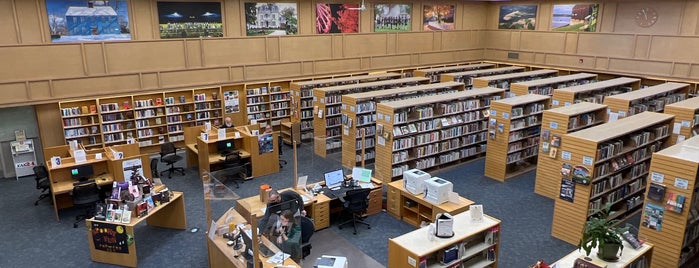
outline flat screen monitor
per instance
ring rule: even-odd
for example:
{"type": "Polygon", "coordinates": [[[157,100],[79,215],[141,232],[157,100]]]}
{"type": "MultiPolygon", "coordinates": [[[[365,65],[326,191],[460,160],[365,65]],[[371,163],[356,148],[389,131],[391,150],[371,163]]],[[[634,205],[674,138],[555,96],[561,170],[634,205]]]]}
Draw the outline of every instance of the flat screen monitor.
{"type": "Polygon", "coordinates": [[[93,166],[88,164],[89,165],[84,165],[76,166],[70,169],[72,179],[83,181],[86,180],[90,178],[94,175],[93,166]]]}
{"type": "Polygon", "coordinates": [[[232,152],[236,150],[235,141],[236,140],[230,139],[229,140],[225,140],[217,141],[217,149],[221,154],[232,152]]]}
{"type": "Polygon", "coordinates": [[[331,188],[335,188],[340,187],[344,179],[344,175],[342,169],[338,169],[338,170],[331,171],[324,174],[324,178],[326,187],[331,188]]]}
{"type": "Polygon", "coordinates": [[[291,200],[272,205],[271,205],[266,209],[270,210],[271,215],[272,214],[281,214],[282,211],[289,210],[295,213],[299,210],[299,205],[296,199],[292,199],[294,200],[291,200]]]}

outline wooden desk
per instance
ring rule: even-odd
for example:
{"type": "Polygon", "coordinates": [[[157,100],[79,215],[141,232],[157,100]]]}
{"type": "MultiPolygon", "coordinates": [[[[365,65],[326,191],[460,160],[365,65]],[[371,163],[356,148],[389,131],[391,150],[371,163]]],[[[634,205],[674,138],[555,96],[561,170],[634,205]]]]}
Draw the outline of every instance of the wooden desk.
{"type": "Polygon", "coordinates": [[[468,210],[470,205],[475,204],[471,200],[461,197],[459,204],[447,202],[437,205],[431,203],[425,200],[422,194],[414,195],[404,189],[403,184],[403,179],[388,183],[387,204],[387,212],[391,215],[415,226],[419,227],[422,221],[431,222],[435,219],[437,214],[446,212],[452,215],[454,215],[468,210]],[[406,206],[408,202],[411,206],[406,206]]]}
{"type": "Polygon", "coordinates": [[[54,209],[57,221],[61,221],[57,210],[74,206],[70,194],[72,192],[74,180],[71,175],[71,169],[78,166],[85,165],[92,165],[95,176],[94,179],[99,186],[110,185],[114,180],[112,173],[111,166],[109,165],[108,160],[104,155],[102,159],[95,159],[95,155],[87,155],[87,161],[79,163],[75,163],[74,159],[70,158],[62,158],[61,166],[57,167],[52,167],[51,162],[47,160],[46,165],[48,168],[49,177],[54,209]]]}
{"type": "MultiPolygon", "coordinates": [[[[614,268],[629,267],[633,264],[639,261],[645,262],[645,265],[638,267],[650,267],[653,248],[652,244],[646,242],[638,251],[625,241],[622,242],[624,247],[618,261],[612,263],[603,261],[597,257],[597,248],[593,248],[590,253],[589,257],[595,261],[607,264],[607,268],[614,268]]],[[[562,268],[573,267],[575,260],[579,257],[584,257],[586,253],[582,250],[580,251],[576,249],[572,252],[556,262],[551,266],[554,267],[562,268]]]]}
{"type": "Polygon", "coordinates": [[[136,237],[134,233],[134,226],[145,220],[148,225],[158,227],[185,230],[187,226],[186,219],[184,198],[182,192],[173,192],[170,202],[162,204],[149,212],[147,216],[140,218],[135,217],[131,219],[131,222],[127,224],[94,220],[94,218],[86,220],[87,230],[87,237],[91,258],[93,261],[118,265],[132,267],[138,267],[138,259],[136,253],[136,237]],[[95,248],[95,244],[93,238],[93,233],[98,231],[92,228],[107,224],[117,225],[117,233],[120,228],[133,237],[133,243],[128,246],[128,253],[121,253],[99,250],[95,248]]]}

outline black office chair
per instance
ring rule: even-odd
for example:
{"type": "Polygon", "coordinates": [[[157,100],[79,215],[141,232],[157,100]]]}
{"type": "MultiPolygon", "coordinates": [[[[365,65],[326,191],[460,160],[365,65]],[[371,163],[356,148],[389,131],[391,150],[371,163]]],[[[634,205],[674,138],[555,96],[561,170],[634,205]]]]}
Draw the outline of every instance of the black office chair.
{"type": "Polygon", "coordinates": [[[180,172],[183,176],[185,173],[184,168],[180,167],[175,167],[173,164],[183,159],[183,157],[176,154],[176,148],[172,142],[165,142],[161,144],[160,158],[160,162],[166,163],[170,167],[166,170],[161,172],[160,175],[161,177],[163,173],[168,173],[168,178],[171,178],[173,172],[180,172]]]}
{"type": "Polygon", "coordinates": [[[354,233],[356,236],[357,230],[356,224],[362,224],[366,225],[371,230],[371,225],[363,221],[364,216],[362,215],[367,211],[369,204],[369,200],[368,200],[371,189],[361,188],[363,189],[355,189],[347,191],[344,200],[345,200],[344,205],[345,211],[350,214],[352,218],[344,222],[339,225],[339,229],[342,229],[342,226],[351,223],[354,229],[354,233]]]}
{"type": "Polygon", "coordinates": [[[314,234],[315,228],[313,221],[309,218],[304,216],[296,216],[296,221],[300,224],[301,228],[301,242],[302,260],[310,254],[312,247],[310,241],[311,236],[314,234]]]}
{"type": "Polygon", "coordinates": [[[153,158],[150,163],[151,173],[152,178],[159,178],[158,165],[159,160],[157,158],[153,158]]]}
{"type": "Polygon", "coordinates": [[[278,146],[279,164],[280,168],[287,164],[287,161],[282,159],[281,158],[283,154],[283,140],[281,136],[278,136],[278,146]]]}
{"type": "Polygon", "coordinates": [[[247,176],[248,162],[243,162],[239,151],[236,151],[226,154],[225,159],[223,163],[223,169],[222,184],[229,180],[233,181],[236,187],[239,188],[239,183],[244,183],[247,176]]]}
{"type": "Polygon", "coordinates": [[[39,201],[43,199],[51,196],[50,183],[48,176],[48,172],[45,166],[41,165],[33,167],[34,175],[35,173],[36,189],[41,190],[41,194],[35,202],[34,205],[37,206],[39,201]]]}
{"type": "Polygon", "coordinates": [[[84,213],[80,215],[76,216],[76,220],[74,223],[73,227],[76,228],[78,227],[78,223],[84,220],[92,217],[94,213],[95,204],[101,200],[100,195],[100,191],[97,184],[94,180],[89,180],[74,185],[72,193],[73,199],[73,204],[79,207],[84,208],[84,213]]]}

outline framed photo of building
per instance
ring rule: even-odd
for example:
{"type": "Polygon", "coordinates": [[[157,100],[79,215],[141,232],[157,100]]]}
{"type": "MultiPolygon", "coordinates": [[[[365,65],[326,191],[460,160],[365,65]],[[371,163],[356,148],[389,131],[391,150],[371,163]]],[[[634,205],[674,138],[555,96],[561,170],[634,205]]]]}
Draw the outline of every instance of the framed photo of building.
{"type": "Polygon", "coordinates": [[[131,40],[127,0],[103,1],[67,0],[46,0],[49,28],[52,42],[76,42],[97,41],[120,40],[131,40]]]}
{"type": "Polygon", "coordinates": [[[221,12],[221,2],[157,2],[160,35],[161,39],[178,38],[223,37],[223,26],[221,12]]]}
{"type": "Polygon", "coordinates": [[[423,5],[423,30],[427,31],[450,30],[454,30],[454,25],[455,5],[423,5]]]}
{"type": "Polygon", "coordinates": [[[412,7],[410,4],[374,4],[374,32],[406,32],[411,31],[412,19],[411,21],[412,7]]]}
{"type": "Polygon", "coordinates": [[[294,35],[298,33],[298,18],[297,3],[245,3],[246,35],[248,36],[271,35],[294,35]]]}
{"type": "Polygon", "coordinates": [[[498,28],[502,29],[535,30],[536,27],[537,5],[501,5],[500,8],[498,28]]]}
{"type": "Polygon", "coordinates": [[[566,4],[562,5],[553,5],[552,17],[551,30],[556,31],[571,31],[596,32],[597,20],[599,17],[599,4],[566,4]]]}
{"type": "Polygon", "coordinates": [[[335,33],[355,33],[359,32],[359,5],[355,3],[340,4],[330,3],[316,3],[316,32],[320,34],[335,33]]]}

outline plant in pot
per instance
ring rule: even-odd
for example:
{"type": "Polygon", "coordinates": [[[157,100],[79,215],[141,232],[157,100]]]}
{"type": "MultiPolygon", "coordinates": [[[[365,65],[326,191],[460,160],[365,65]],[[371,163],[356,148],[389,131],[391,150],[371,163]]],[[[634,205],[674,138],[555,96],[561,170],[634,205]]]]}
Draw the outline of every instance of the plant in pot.
{"type": "Polygon", "coordinates": [[[583,235],[578,245],[578,249],[583,249],[588,257],[593,248],[598,248],[598,257],[603,260],[608,261],[614,261],[618,259],[617,254],[619,251],[623,249],[622,239],[620,235],[624,233],[627,229],[626,227],[617,227],[615,226],[618,220],[610,220],[609,216],[615,212],[610,212],[611,208],[611,204],[607,203],[601,211],[589,218],[584,227],[583,235]]]}

